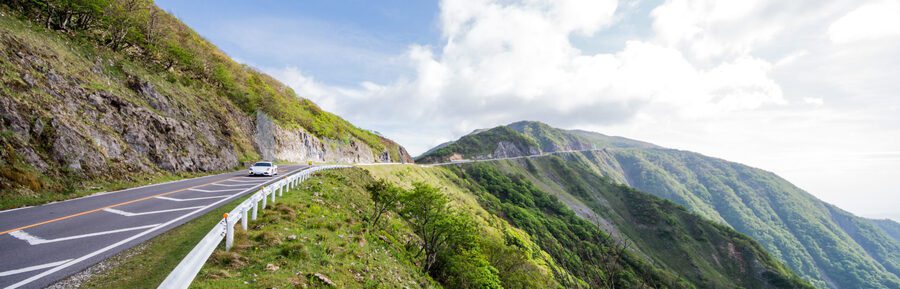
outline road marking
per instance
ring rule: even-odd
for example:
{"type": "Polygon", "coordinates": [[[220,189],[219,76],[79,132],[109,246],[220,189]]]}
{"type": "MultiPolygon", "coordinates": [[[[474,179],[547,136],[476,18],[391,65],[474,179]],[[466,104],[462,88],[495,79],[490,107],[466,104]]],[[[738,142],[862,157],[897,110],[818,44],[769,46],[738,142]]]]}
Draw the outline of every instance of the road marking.
{"type": "MultiPolygon", "coordinates": [[[[5,289],[12,289],[21,287],[28,284],[73,265],[127,243],[159,229],[179,221],[201,211],[227,201],[241,194],[235,194],[206,206],[202,209],[188,213],[164,223],[158,226],[142,232],[113,244],[90,253],[76,259],[71,262],[63,264],[51,269],[32,276],[9,286],[5,289]]],[[[260,185],[244,190],[247,191],[260,186],[260,185]]],[[[297,170],[307,169],[306,167],[302,167],[297,170]]]]}
{"type": "Polygon", "coordinates": [[[222,192],[233,191],[240,191],[244,189],[232,189],[214,190],[209,190],[192,188],[191,191],[205,192],[212,193],[222,192]]]}
{"type": "Polygon", "coordinates": [[[130,217],[133,216],[137,216],[153,214],[164,213],[178,211],[191,210],[205,207],[203,206],[197,206],[195,207],[191,207],[171,209],[154,211],[135,213],[109,208],[104,209],[104,211],[121,215],[130,217]]]}
{"type": "Polygon", "coordinates": [[[0,235],[7,234],[12,232],[26,229],[46,224],[64,220],[88,214],[104,210],[104,209],[116,207],[124,205],[138,202],[150,199],[160,196],[164,196],[191,189],[212,184],[213,182],[202,184],[190,187],[168,192],[146,197],[128,201],[123,202],[116,204],[94,209],[57,218],[28,225],[0,232],[0,235]]]}
{"type": "MultiPolygon", "coordinates": [[[[153,228],[147,230],[105,247],[53,268],[27,278],[9,286],[5,289],[12,289],[21,287],[52,274],[105,252],[113,249],[155,231],[177,222],[209,208],[213,207],[242,194],[240,192],[206,206],[202,209],[187,213],[153,228]]],[[[104,209],[102,208],[71,215],[19,228],[22,229],[41,225],[98,211],[104,209]]],[[[187,188],[167,193],[156,195],[161,196],[206,185],[205,183],[197,186],[187,188]]],[[[311,167],[301,166],[291,172],[304,170],[311,167]]],[[[242,193],[259,187],[263,184],[259,184],[243,191],[242,193]]],[[[151,198],[156,196],[152,196],[142,199],[126,202],[124,203],[130,203],[151,198]]],[[[13,229],[4,232],[0,232],[0,235],[15,231],[20,229],[13,229]]],[[[119,205],[104,207],[107,208],[119,205]]]]}
{"type": "Polygon", "coordinates": [[[227,195],[225,196],[215,196],[205,197],[189,198],[183,199],[161,196],[155,198],[160,199],[166,200],[179,202],[188,201],[203,200],[208,199],[223,198],[228,197],[227,195]]]}
{"type": "Polygon", "coordinates": [[[11,237],[12,236],[16,238],[27,242],[31,245],[37,245],[77,239],[90,237],[117,233],[143,229],[152,228],[158,226],[159,224],[150,225],[128,228],[106,231],[86,234],[78,235],[47,240],[30,234],[24,231],[16,231],[9,233],[11,237]]]}
{"type": "Polygon", "coordinates": [[[209,184],[212,185],[222,186],[237,187],[242,187],[247,186],[252,184],[230,184],[212,183],[214,184],[209,184]]]}
{"type": "Polygon", "coordinates": [[[263,183],[265,180],[262,182],[261,182],[257,180],[245,180],[231,179],[227,179],[229,180],[224,180],[226,181],[242,183],[256,183],[254,184],[263,183]]]}
{"type": "Polygon", "coordinates": [[[19,269],[11,270],[3,272],[0,272],[0,277],[8,276],[17,274],[27,272],[54,267],[63,264],[72,260],[72,259],[65,260],[39,265],[32,266],[19,269]]]}

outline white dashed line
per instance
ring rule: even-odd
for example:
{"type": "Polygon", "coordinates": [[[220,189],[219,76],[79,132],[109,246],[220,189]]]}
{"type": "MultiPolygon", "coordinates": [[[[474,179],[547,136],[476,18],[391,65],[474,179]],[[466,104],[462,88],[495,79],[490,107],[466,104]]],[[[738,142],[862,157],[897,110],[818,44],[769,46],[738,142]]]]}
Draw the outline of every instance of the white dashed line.
{"type": "Polygon", "coordinates": [[[227,195],[223,196],[213,196],[207,197],[187,198],[183,199],[161,196],[155,197],[158,199],[180,202],[187,201],[204,200],[208,199],[225,198],[229,196],[227,195]]]}
{"type": "Polygon", "coordinates": [[[205,206],[197,206],[195,207],[178,208],[174,209],[162,210],[146,212],[135,213],[109,208],[103,209],[104,211],[121,215],[130,217],[133,216],[137,216],[154,214],[172,212],[177,211],[192,210],[202,208],[205,206]]]}
{"type": "Polygon", "coordinates": [[[225,181],[243,183],[250,183],[257,184],[265,182],[265,180],[261,182],[258,180],[245,180],[233,179],[229,179],[227,180],[223,180],[225,181]]]}
{"type": "Polygon", "coordinates": [[[0,277],[8,276],[17,274],[22,273],[33,271],[54,267],[65,263],[71,261],[72,259],[65,260],[39,265],[32,266],[19,269],[12,270],[0,272],[0,277]]]}
{"type": "Polygon", "coordinates": [[[122,232],[145,229],[154,227],[160,224],[154,224],[150,225],[128,228],[93,233],[78,235],[47,240],[30,234],[22,230],[11,232],[8,234],[14,237],[27,242],[31,245],[35,245],[58,242],[89,237],[111,234],[122,232]]]}
{"type": "Polygon", "coordinates": [[[188,190],[202,192],[215,193],[219,192],[238,191],[242,191],[245,189],[232,189],[214,190],[208,190],[192,188],[188,190]]]}
{"type": "Polygon", "coordinates": [[[253,184],[230,184],[212,183],[214,184],[209,184],[212,185],[222,186],[237,187],[244,187],[252,185],[253,184]]]}
{"type": "MultiPolygon", "coordinates": [[[[53,263],[54,267],[47,265],[48,270],[36,273],[36,274],[9,286],[5,289],[12,289],[24,286],[58,272],[64,269],[80,263],[91,258],[120,246],[165,227],[196,214],[202,211],[226,202],[243,193],[249,190],[258,188],[264,183],[273,179],[266,179],[262,182],[254,185],[248,188],[235,189],[215,190],[189,189],[193,191],[208,192],[241,191],[240,193],[228,196],[211,204],[202,207],[198,210],[186,213],[164,223],[156,225],[145,226],[148,227],[153,227],[121,240],[115,243],[77,258],[62,262],[57,262],[53,263]]],[[[24,268],[11,271],[4,272],[2,273],[13,272],[24,272],[24,268]]],[[[78,238],[89,237],[86,235],[77,236],[78,238]]],[[[111,234],[113,231],[103,233],[111,234]]],[[[300,168],[296,170],[302,170],[306,168],[300,168]]],[[[62,240],[50,240],[54,242],[62,240]]],[[[41,238],[39,238],[32,236],[37,240],[41,238]]],[[[65,239],[72,239],[71,236],[65,239]]],[[[131,228],[130,229],[137,230],[137,228],[131,228]]],[[[87,235],[95,235],[99,233],[97,233],[87,235]]]]}

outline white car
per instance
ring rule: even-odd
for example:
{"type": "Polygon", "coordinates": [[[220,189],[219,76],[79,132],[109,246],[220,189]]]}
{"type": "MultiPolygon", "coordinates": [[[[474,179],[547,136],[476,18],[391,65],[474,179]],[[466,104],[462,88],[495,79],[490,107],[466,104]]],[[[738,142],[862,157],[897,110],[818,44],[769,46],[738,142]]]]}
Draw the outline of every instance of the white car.
{"type": "Polygon", "coordinates": [[[273,176],[278,174],[278,166],[271,162],[257,162],[249,168],[249,176],[259,175],[268,176],[273,176]]]}

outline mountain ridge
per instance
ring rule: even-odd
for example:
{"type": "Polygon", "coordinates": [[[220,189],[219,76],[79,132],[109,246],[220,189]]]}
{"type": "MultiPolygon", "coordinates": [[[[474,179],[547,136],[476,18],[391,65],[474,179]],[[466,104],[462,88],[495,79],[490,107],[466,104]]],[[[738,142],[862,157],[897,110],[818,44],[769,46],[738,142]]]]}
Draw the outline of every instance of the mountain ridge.
{"type": "MultiPolygon", "coordinates": [[[[843,288],[896,288],[900,283],[897,278],[900,246],[881,226],[889,228],[891,223],[875,224],[821,201],[771,172],[691,152],[663,148],[604,142],[608,136],[598,134],[598,141],[590,143],[594,149],[554,154],[570,162],[589,168],[594,174],[608,177],[634,188],[675,202],[708,219],[728,225],[760,242],[773,255],[818,287],[843,288]]],[[[507,149],[505,153],[520,156],[538,156],[548,152],[549,145],[537,145],[528,139],[548,139],[549,143],[572,143],[565,138],[553,139],[554,135],[570,133],[566,130],[552,129],[547,133],[537,130],[522,129],[521,121],[512,125],[493,128],[494,133],[465,136],[435,152],[417,157],[418,162],[441,162],[450,160],[449,155],[459,159],[487,159],[496,155],[492,152],[504,149],[504,142],[542,148],[541,152],[507,149]],[[505,136],[501,141],[487,139],[496,133],[505,136]],[[462,147],[471,144],[479,144],[476,149],[462,147]]],[[[532,126],[546,129],[547,124],[527,122],[532,126]]]]}

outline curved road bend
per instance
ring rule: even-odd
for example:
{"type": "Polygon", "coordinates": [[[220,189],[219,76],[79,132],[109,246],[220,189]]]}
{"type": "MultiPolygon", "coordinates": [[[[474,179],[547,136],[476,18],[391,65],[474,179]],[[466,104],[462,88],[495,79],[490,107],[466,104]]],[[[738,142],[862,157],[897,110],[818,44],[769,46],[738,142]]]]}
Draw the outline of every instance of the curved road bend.
{"type": "Polygon", "coordinates": [[[297,165],[280,166],[279,177],[247,177],[245,170],[129,189],[60,202],[0,212],[0,288],[42,288],[136,245],[204,214],[283,176],[308,167],[297,165]]]}

